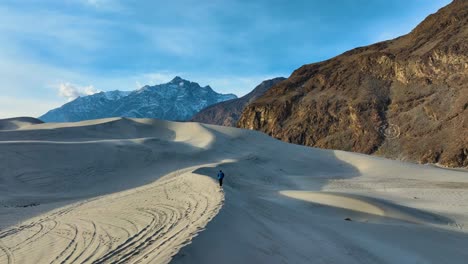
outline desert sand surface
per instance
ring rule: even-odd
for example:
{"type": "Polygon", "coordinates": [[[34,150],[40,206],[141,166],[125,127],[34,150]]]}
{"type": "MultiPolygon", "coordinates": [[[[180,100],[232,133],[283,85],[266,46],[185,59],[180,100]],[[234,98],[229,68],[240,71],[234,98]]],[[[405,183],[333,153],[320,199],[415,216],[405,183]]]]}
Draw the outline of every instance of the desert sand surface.
{"type": "Polygon", "coordinates": [[[34,118],[28,117],[19,117],[17,118],[0,119],[0,131],[5,130],[11,130],[20,129],[31,125],[44,123],[42,121],[34,118]]]}
{"type": "Polygon", "coordinates": [[[34,120],[0,120],[0,263],[324,263],[465,263],[468,258],[468,172],[464,170],[449,170],[427,165],[418,165],[341,151],[324,150],[285,143],[271,138],[259,132],[193,123],[181,123],[146,119],[110,118],[76,123],[40,123],[34,120]],[[220,168],[226,173],[223,190],[218,186],[215,177],[220,168]]]}

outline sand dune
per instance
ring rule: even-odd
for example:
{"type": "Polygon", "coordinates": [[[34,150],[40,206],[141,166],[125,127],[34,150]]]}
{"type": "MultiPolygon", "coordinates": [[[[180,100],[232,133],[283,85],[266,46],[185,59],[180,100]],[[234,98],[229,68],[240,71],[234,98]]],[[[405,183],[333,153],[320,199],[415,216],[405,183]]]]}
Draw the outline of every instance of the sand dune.
{"type": "Polygon", "coordinates": [[[158,263],[167,262],[185,242],[197,233],[219,210],[222,200],[222,195],[213,181],[204,176],[192,174],[190,169],[171,174],[156,182],[142,187],[102,197],[91,199],[64,207],[40,217],[31,219],[29,224],[19,226],[0,233],[2,240],[1,248],[6,254],[6,263],[126,263],[130,260],[135,262],[139,260],[150,261],[158,263]]]}
{"type": "Polygon", "coordinates": [[[44,123],[41,120],[29,117],[20,117],[16,118],[0,119],[0,131],[20,129],[31,125],[44,123]]]}
{"type": "Polygon", "coordinates": [[[322,150],[283,143],[258,132],[192,123],[179,123],[148,119],[112,118],[74,123],[57,123],[35,124],[0,130],[0,263],[168,263],[346,263],[465,263],[468,240],[468,173],[463,170],[458,171],[405,163],[339,151],[322,150]],[[214,178],[220,168],[226,172],[224,191],[220,190],[214,178]]]}
{"type": "Polygon", "coordinates": [[[348,221],[364,219],[367,223],[370,220],[377,220],[376,223],[381,223],[384,221],[395,220],[399,220],[412,223],[425,224],[436,224],[447,225],[452,223],[451,219],[443,217],[439,215],[426,212],[417,209],[396,204],[391,202],[385,201],[375,198],[352,194],[325,192],[295,191],[281,191],[280,193],[286,196],[310,202],[340,209],[344,209],[351,212],[347,212],[342,215],[353,215],[353,217],[347,217],[348,221]],[[373,215],[378,217],[376,219],[372,219],[373,215]]]}

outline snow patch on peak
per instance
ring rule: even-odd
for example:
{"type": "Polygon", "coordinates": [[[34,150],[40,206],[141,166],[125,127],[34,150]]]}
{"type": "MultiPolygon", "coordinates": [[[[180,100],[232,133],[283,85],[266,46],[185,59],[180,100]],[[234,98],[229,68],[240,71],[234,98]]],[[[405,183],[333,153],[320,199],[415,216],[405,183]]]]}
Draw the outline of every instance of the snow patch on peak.
{"type": "Polygon", "coordinates": [[[209,86],[201,87],[198,83],[188,81],[176,76],[172,81],[168,83],[151,86],[146,85],[138,90],[132,92],[120,91],[110,91],[88,96],[81,97],[56,109],[50,111],[40,118],[47,122],[57,122],[78,121],[101,118],[112,117],[121,117],[154,118],[170,120],[188,120],[202,109],[213,104],[238,97],[232,94],[220,94],[216,92],[209,86]]]}
{"type": "Polygon", "coordinates": [[[124,97],[128,96],[131,92],[129,91],[123,91],[116,90],[112,91],[104,92],[104,95],[106,99],[111,100],[117,100],[124,97]]]}

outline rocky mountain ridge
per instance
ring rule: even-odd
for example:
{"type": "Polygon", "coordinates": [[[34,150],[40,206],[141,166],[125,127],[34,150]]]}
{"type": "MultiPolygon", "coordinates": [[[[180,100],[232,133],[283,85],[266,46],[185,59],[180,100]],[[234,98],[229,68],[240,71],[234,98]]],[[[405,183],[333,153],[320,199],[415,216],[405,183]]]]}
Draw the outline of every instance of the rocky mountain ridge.
{"type": "Polygon", "coordinates": [[[274,85],[286,79],[282,77],[279,77],[264,81],[253,89],[250,93],[240,98],[230,100],[218,103],[210,106],[204,109],[195,115],[191,120],[191,121],[204,123],[217,125],[230,126],[234,127],[237,123],[244,108],[249,104],[265,93],[269,89],[274,85]]]}
{"type": "Polygon", "coordinates": [[[429,16],[409,34],[398,38],[351,50],[329,60],[302,66],[293,73],[288,79],[273,87],[257,100],[246,107],[238,123],[238,127],[260,130],[276,138],[289,142],[311,146],[372,154],[390,158],[426,163],[436,163],[451,167],[468,167],[468,1],[456,0],[450,4],[429,16]]]}
{"type": "Polygon", "coordinates": [[[202,109],[210,105],[223,101],[238,98],[233,94],[221,94],[217,93],[209,86],[202,87],[197,83],[186,80],[176,77],[168,83],[151,86],[145,86],[138,90],[130,92],[114,91],[97,93],[89,96],[79,97],[59,108],[51,110],[39,118],[47,122],[71,122],[94,119],[113,117],[157,118],[159,119],[183,121],[188,120],[202,109]]]}

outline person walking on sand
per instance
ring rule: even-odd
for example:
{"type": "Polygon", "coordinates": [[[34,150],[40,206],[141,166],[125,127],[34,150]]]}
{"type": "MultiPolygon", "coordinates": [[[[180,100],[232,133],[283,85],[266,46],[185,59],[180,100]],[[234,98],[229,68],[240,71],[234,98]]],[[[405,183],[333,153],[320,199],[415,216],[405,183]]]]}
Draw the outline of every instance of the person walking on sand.
{"type": "Polygon", "coordinates": [[[220,187],[222,187],[223,181],[224,176],[225,176],[222,170],[220,170],[217,175],[217,179],[218,177],[220,187]]]}

